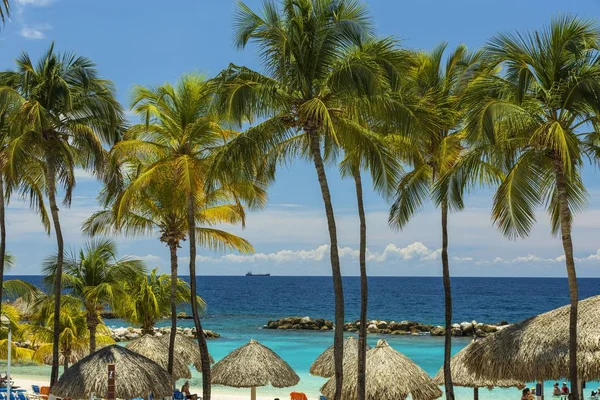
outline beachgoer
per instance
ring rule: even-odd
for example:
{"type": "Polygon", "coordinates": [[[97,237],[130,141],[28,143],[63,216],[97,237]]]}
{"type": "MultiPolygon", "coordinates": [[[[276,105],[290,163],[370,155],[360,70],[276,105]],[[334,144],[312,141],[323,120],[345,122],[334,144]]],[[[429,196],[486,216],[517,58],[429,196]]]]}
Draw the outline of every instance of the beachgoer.
{"type": "Polygon", "coordinates": [[[570,393],[569,387],[567,386],[566,382],[563,382],[561,391],[563,395],[569,395],[570,393]]]}
{"type": "Polygon", "coordinates": [[[529,388],[525,388],[524,390],[523,388],[521,400],[530,400],[530,390],[529,388]]]}
{"type": "Polygon", "coordinates": [[[556,396],[560,396],[562,393],[558,382],[556,382],[553,386],[553,395],[556,396]]]}
{"type": "Polygon", "coordinates": [[[198,397],[197,394],[191,394],[190,391],[189,381],[186,381],[184,385],[182,386],[181,391],[184,395],[185,395],[186,399],[195,400],[197,400],[198,397]]]}

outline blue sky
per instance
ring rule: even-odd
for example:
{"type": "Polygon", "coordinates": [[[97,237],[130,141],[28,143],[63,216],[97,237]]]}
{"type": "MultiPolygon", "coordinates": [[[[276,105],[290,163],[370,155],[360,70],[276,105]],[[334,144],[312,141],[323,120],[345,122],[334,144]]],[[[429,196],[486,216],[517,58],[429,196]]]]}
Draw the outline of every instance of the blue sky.
{"type": "MultiPolygon", "coordinates": [[[[70,51],[92,58],[98,65],[101,76],[115,81],[120,101],[127,105],[129,89],[135,84],[156,84],[175,80],[184,72],[197,71],[212,77],[231,62],[258,68],[257,54],[253,50],[237,51],[232,44],[232,27],[235,2],[230,0],[179,0],[172,2],[149,0],[104,1],[68,0],[12,0],[13,10],[11,20],[0,33],[0,69],[13,68],[14,58],[24,50],[36,60],[54,40],[59,51],[70,51]]],[[[258,253],[252,256],[223,255],[200,251],[198,267],[201,274],[240,274],[250,270],[281,275],[329,275],[327,235],[321,200],[314,169],[299,162],[290,168],[279,172],[276,184],[269,190],[269,205],[264,211],[251,214],[245,232],[236,227],[230,229],[251,240],[258,253]]],[[[455,1],[412,1],[373,0],[368,2],[379,34],[396,36],[407,47],[429,49],[445,40],[452,47],[462,42],[475,49],[499,31],[532,29],[544,25],[560,11],[591,18],[600,15],[600,3],[596,0],[559,1],[555,0],[455,1]]],[[[530,238],[514,242],[507,241],[491,226],[489,216],[491,194],[480,190],[469,197],[466,211],[450,216],[450,251],[453,274],[467,276],[565,276],[560,242],[550,236],[548,218],[542,211],[530,238]]],[[[374,275],[439,275],[440,219],[437,211],[429,204],[403,232],[393,232],[386,226],[388,204],[367,190],[365,202],[368,214],[369,242],[369,272],[374,275]]],[[[36,216],[15,200],[8,210],[8,248],[18,259],[12,274],[39,274],[41,260],[55,250],[55,240],[44,234],[36,216]]],[[[580,276],[600,277],[600,209],[598,173],[588,167],[584,175],[590,190],[590,205],[575,221],[574,238],[580,276]]],[[[358,223],[355,213],[355,196],[351,182],[340,180],[336,170],[329,171],[342,249],[343,273],[357,276],[358,223]]],[[[98,208],[95,198],[100,186],[84,172],[80,172],[72,208],[60,210],[68,245],[76,250],[84,240],[79,232],[80,222],[98,208]]],[[[152,237],[138,239],[118,238],[122,255],[142,257],[152,267],[168,268],[168,250],[152,237]]],[[[184,245],[180,252],[182,274],[187,269],[184,245]]],[[[246,3],[256,9],[261,1],[251,0],[246,3]]]]}

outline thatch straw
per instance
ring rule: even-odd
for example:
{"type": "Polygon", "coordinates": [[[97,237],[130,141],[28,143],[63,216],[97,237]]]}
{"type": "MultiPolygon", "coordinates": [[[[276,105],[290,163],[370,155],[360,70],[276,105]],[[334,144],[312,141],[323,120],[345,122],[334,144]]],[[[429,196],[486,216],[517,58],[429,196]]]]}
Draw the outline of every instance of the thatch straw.
{"type": "MultiPolygon", "coordinates": [[[[379,340],[376,347],[367,352],[366,363],[366,400],[404,400],[410,395],[413,400],[432,400],[440,397],[442,393],[425,372],[407,357],[391,348],[385,340],[379,340]]],[[[341,398],[345,400],[357,400],[357,389],[358,373],[355,363],[351,362],[344,366],[344,377],[341,398]]],[[[328,398],[334,398],[335,386],[335,378],[333,377],[321,388],[321,392],[328,398]]]]}
{"type": "Polygon", "coordinates": [[[254,340],[250,340],[247,344],[235,350],[214,365],[212,371],[212,383],[239,388],[246,388],[259,387],[269,385],[279,388],[294,386],[299,382],[300,378],[286,362],[270,349],[254,340]]]}
{"type": "MultiPolygon", "coordinates": [[[[486,387],[491,390],[494,387],[516,387],[520,389],[524,388],[526,385],[522,381],[507,379],[509,380],[493,380],[481,378],[477,378],[475,374],[471,373],[466,367],[464,363],[465,354],[468,352],[473,343],[471,343],[452,357],[451,362],[452,381],[454,385],[463,387],[478,388],[486,387]]],[[[437,373],[433,379],[434,383],[437,385],[444,385],[444,377],[443,366],[437,373]]]]}
{"type": "MultiPolygon", "coordinates": [[[[169,349],[164,344],[161,340],[150,335],[145,335],[128,343],[126,347],[131,350],[146,357],[160,365],[163,369],[167,370],[168,366],[169,349]]],[[[172,375],[174,379],[191,379],[191,373],[187,359],[182,359],[178,353],[174,353],[173,371],[172,375]]]]}
{"type": "Polygon", "coordinates": [[[93,395],[106,398],[108,387],[108,364],[115,364],[116,398],[127,399],[139,397],[146,398],[151,393],[157,398],[172,396],[173,381],[170,375],[156,363],[145,357],[118,345],[110,345],[86,357],[66,370],[60,379],[51,389],[51,393],[57,397],[79,399],[87,399],[93,395]]]}
{"type": "MultiPolygon", "coordinates": [[[[508,327],[473,344],[465,355],[464,361],[467,368],[479,377],[493,380],[514,379],[526,381],[547,380],[555,380],[569,375],[569,318],[570,306],[567,305],[508,327]]],[[[578,313],[578,372],[580,379],[587,381],[600,380],[600,295],[579,302],[578,313]]]]}
{"type": "MultiPolygon", "coordinates": [[[[335,375],[334,352],[334,347],[331,346],[320,354],[310,367],[310,374],[326,378],[329,378],[335,375]]],[[[344,354],[343,361],[344,364],[351,362],[357,363],[358,358],[358,341],[354,336],[350,336],[344,341],[343,348],[344,346],[343,353],[344,354]]],[[[371,347],[367,346],[367,350],[371,347]]]]}
{"type": "MultiPolygon", "coordinates": [[[[196,370],[200,372],[202,371],[202,364],[200,351],[197,341],[182,334],[177,333],[175,337],[175,353],[188,365],[193,364],[196,370]]],[[[161,341],[163,346],[169,346],[170,334],[165,334],[158,339],[161,341]]],[[[209,354],[210,364],[214,364],[214,359],[209,354]]]]}

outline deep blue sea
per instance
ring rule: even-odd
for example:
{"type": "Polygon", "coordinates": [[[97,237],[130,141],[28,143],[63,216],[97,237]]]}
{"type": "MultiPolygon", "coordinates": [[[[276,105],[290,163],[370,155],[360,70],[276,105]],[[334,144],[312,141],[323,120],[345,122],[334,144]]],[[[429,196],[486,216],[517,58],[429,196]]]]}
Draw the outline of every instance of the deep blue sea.
{"type": "MultiPolygon", "coordinates": [[[[318,398],[319,388],[326,380],[308,375],[309,366],[320,353],[332,344],[333,337],[331,332],[264,330],[260,328],[269,320],[289,316],[309,316],[313,318],[333,319],[334,311],[331,277],[292,277],[198,276],[198,294],[204,298],[208,306],[202,325],[221,334],[222,338],[209,341],[210,352],[216,360],[253,338],[272,348],[295,369],[302,379],[297,389],[307,393],[310,400],[318,398]]],[[[502,321],[515,322],[569,303],[567,280],[558,278],[453,278],[452,285],[455,322],[476,320],[480,322],[495,323],[502,321]]],[[[443,290],[441,277],[371,277],[369,281],[369,319],[412,320],[433,324],[443,324],[443,290]]],[[[443,358],[443,339],[426,336],[388,336],[384,338],[396,349],[405,354],[432,375],[441,367],[443,358]]],[[[359,277],[345,277],[344,282],[347,321],[359,318],[359,277]]],[[[579,279],[580,297],[584,298],[600,294],[600,279],[579,279]]],[[[517,389],[496,389],[492,391],[481,390],[480,399],[501,399],[520,398],[517,389]]],[[[258,392],[282,399],[288,399],[290,390],[266,388],[258,392]]],[[[47,367],[26,366],[17,371],[24,375],[44,374],[47,367]]],[[[456,338],[452,351],[457,352],[469,342],[469,338],[456,338]]],[[[20,276],[20,278],[40,286],[41,276],[20,276]]],[[[457,398],[472,398],[471,390],[458,389],[457,398]]],[[[128,324],[119,320],[106,320],[108,326],[123,326],[128,324]]],[[[196,372],[191,385],[200,387],[201,378],[196,372]]],[[[381,336],[369,335],[369,342],[373,346],[381,336]]],[[[192,321],[180,321],[182,326],[192,326],[192,321]]],[[[216,392],[234,390],[215,388],[216,392]]],[[[162,321],[159,325],[168,325],[169,321],[162,321]]],[[[548,383],[546,391],[552,386],[548,383]]]]}

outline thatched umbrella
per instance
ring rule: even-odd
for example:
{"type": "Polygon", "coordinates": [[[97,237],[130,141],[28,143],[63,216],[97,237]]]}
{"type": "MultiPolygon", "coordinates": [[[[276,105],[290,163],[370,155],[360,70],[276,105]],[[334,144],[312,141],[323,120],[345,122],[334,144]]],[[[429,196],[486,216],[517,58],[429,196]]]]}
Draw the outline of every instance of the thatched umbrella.
{"type": "MultiPolygon", "coordinates": [[[[366,358],[366,400],[404,400],[410,395],[413,400],[430,400],[438,398],[443,394],[433,382],[426,372],[404,355],[391,348],[385,340],[379,340],[375,348],[368,351],[366,358]]],[[[345,400],[357,400],[357,394],[358,370],[353,367],[357,364],[351,362],[345,365],[341,398],[345,400]]],[[[335,379],[333,376],[322,386],[321,391],[327,398],[334,398],[335,388],[335,379]]]]}
{"type": "MultiPolygon", "coordinates": [[[[474,389],[474,400],[478,400],[478,389],[482,387],[486,387],[491,390],[494,387],[516,387],[520,389],[524,388],[526,386],[524,382],[510,379],[496,381],[482,378],[478,378],[465,367],[464,360],[466,353],[472,345],[472,342],[452,357],[451,362],[452,380],[454,385],[464,387],[469,387],[474,389]]],[[[437,385],[445,385],[443,366],[437,373],[433,379],[434,383],[437,385]]]]}
{"type": "Polygon", "coordinates": [[[168,397],[172,395],[173,381],[168,372],[153,361],[139,354],[118,345],[112,345],[103,348],[79,361],[64,372],[61,378],[51,389],[51,393],[57,397],[79,399],[87,399],[93,395],[101,397],[106,397],[108,389],[108,378],[107,373],[109,364],[115,364],[116,398],[127,399],[141,397],[146,398],[151,392],[155,398],[168,397]]]}
{"type": "MultiPolygon", "coordinates": [[[[326,378],[329,378],[335,375],[334,354],[334,347],[331,346],[320,354],[310,367],[310,374],[326,378]]],[[[344,354],[343,361],[344,364],[351,362],[356,363],[358,359],[358,341],[354,336],[350,336],[344,341],[343,348],[344,346],[343,353],[344,354]]],[[[367,350],[371,347],[367,346],[367,350]]]]}
{"type": "Polygon", "coordinates": [[[251,399],[256,400],[256,387],[260,387],[268,385],[279,388],[294,386],[299,382],[300,378],[286,362],[270,349],[254,340],[250,340],[247,344],[236,349],[214,365],[212,371],[212,383],[239,388],[251,388],[251,399]]]}
{"type": "MultiPolygon", "coordinates": [[[[182,334],[178,333],[175,337],[175,352],[179,358],[180,358],[188,365],[193,364],[196,370],[200,372],[202,371],[202,364],[200,351],[197,341],[182,334]]],[[[168,350],[170,338],[170,334],[165,334],[159,339],[164,347],[165,345],[168,350]]],[[[214,359],[209,354],[210,364],[214,364],[214,359]]]]}
{"type": "MultiPolygon", "coordinates": [[[[569,318],[570,306],[567,305],[507,327],[486,338],[472,344],[464,356],[465,366],[477,376],[495,381],[503,379],[515,379],[525,381],[555,380],[569,375],[569,318]]],[[[600,296],[594,296],[579,302],[578,313],[578,374],[581,380],[592,381],[600,380],[600,332],[598,328],[600,323],[600,296]]]]}
{"type": "MultiPolygon", "coordinates": [[[[150,359],[158,364],[167,371],[169,353],[168,349],[160,339],[150,335],[143,335],[143,336],[130,342],[126,346],[127,348],[150,359]]],[[[188,366],[189,364],[186,359],[180,358],[179,354],[175,354],[173,362],[173,371],[172,375],[175,380],[182,379],[191,379],[191,372],[188,366]]]]}

